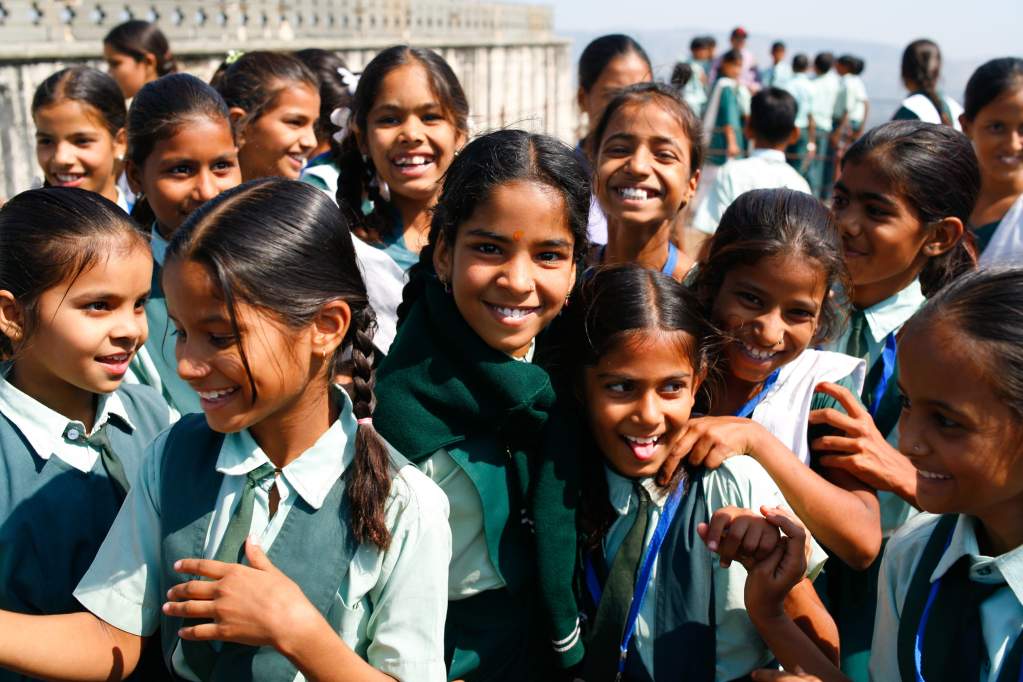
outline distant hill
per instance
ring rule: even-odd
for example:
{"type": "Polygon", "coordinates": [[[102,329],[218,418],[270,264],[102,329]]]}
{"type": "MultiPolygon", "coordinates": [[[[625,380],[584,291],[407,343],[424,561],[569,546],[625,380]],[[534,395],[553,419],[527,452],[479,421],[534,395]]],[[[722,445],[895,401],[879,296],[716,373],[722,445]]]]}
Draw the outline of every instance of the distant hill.
{"type": "MultiPolygon", "coordinates": [[[[754,34],[748,41],[748,47],[755,53],[761,69],[769,63],[769,49],[772,42],[781,39],[788,47],[787,60],[799,52],[806,52],[811,59],[816,52],[830,50],[837,56],[844,53],[856,54],[867,63],[863,76],[871,102],[869,125],[875,125],[889,119],[905,95],[899,73],[903,47],[861,40],[816,38],[804,36],[759,36],[754,34]]],[[[667,79],[675,62],[688,54],[688,46],[693,35],[714,34],[718,39],[718,54],[728,47],[727,35],[711,29],[680,28],[670,29],[629,31],[628,33],[643,45],[653,60],[656,78],[667,79]]],[[[960,102],[969,76],[984,59],[967,61],[946,61],[943,67],[943,90],[960,102]]],[[[573,39],[573,64],[577,63],[580,54],[589,41],[604,33],[559,31],[560,34],[573,39]]]]}

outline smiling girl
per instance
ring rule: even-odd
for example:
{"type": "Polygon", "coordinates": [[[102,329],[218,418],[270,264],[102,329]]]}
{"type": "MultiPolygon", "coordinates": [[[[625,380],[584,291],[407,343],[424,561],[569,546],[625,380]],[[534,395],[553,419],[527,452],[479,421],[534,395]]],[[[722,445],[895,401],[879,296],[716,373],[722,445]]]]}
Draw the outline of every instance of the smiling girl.
{"type": "Polygon", "coordinates": [[[315,124],[319,116],[320,99],[318,82],[314,74],[297,58],[283,53],[256,51],[246,53],[229,65],[213,84],[228,105],[239,148],[239,160],[243,180],[277,176],[293,179],[298,178],[310,154],[316,147],[315,124]]]}
{"type": "Polygon", "coordinates": [[[990,61],[978,68],[967,83],[965,98],[965,110],[960,119],[964,132],[971,140],[977,157],[981,175],[981,187],[977,202],[970,216],[970,225],[976,237],[981,264],[1000,263],[1017,264],[1023,256],[1023,60],[1009,57],[990,61]]]}
{"type": "Polygon", "coordinates": [[[158,390],[177,413],[184,414],[201,411],[196,394],[178,374],[165,297],[160,282],[168,243],[186,218],[204,203],[241,182],[238,157],[227,106],[215,90],[192,75],[173,73],[141,88],[133,101],[128,118],[126,175],[138,198],[131,215],[151,236],[154,269],[152,293],[146,304],[146,312],[151,332],[149,339],[132,362],[132,374],[135,379],[158,390]]]}
{"type": "MultiPolygon", "coordinates": [[[[685,432],[699,390],[712,367],[718,339],[694,296],[671,278],[633,265],[600,270],[584,283],[572,307],[565,362],[589,425],[583,453],[585,479],[581,519],[586,585],[592,605],[583,678],[592,682],[616,679],[615,672],[627,679],[724,681],[738,679],[773,659],[745,613],[742,597],[746,571],[730,558],[737,554],[766,555],[779,542],[779,532],[754,510],[785,504],[783,496],[766,471],[750,458],[732,458],[715,470],[687,465],[667,486],[659,486],[653,478],[669,455],[671,443],[685,432]]],[[[808,580],[792,597],[791,611],[826,618],[808,580]]],[[[810,563],[810,575],[817,573],[825,555],[817,547],[810,563]]]]}
{"type": "MultiPolygon", "coordinates": [[[[168,424],[168,409],[150,388],[122,384],[130,360],[146,339],[147,329],[143,305],[149,293],[151,266],[146,240],[114,204],[93,193],[75,189],[47,188],[20,193],[0,210],[0,351],[4,363],[0,384],[0,549],[0,608],[27,614],[69,613],[83,610],[71,594],[93,559],[139,469],[145,447],[168,424]]],[[[0,680],[20,679],[0,672],[0,680]]]]}
{"type": "Polygon", "coordinates": [[[673,222],[692,199],[698,183],[703,155],[699,122],[674,88],[654,83],[643,83],[627,87],[608,104],[592,138],[595,149],[595,192],[608,219],[608,244],[595,251],[593,261],[608,264],[633,262],[665,273],[681,281],[692,265],[692,260],[671,241],[673,222]]]}
{"type": "Polygon", "coordinates": [[[406,288],[398,335],[379,371],[377,417],[383,434],[443,488],[449,499],[453,550],[448,589],[449,602],[445,638],[450,680],[553,679],[553,668],[571,666],[580,660],[578,610],[571,590],[575,552],[573,466],[574,444],[557,409],[548,373],[531,362],[537,335],[559,315],[571,292],[578,262],[585,251],[590,191],[586,176],[570,148],[550,138],[509,129],[483,136],[468,144],[450,168],[433,219],[430,241],[406,288]]]}
{"type": "MultiPolygon", "coordinates": [[[[898,435],[895,428],[901,409],[897,386],[898,378],[897,335],[904,322],[922,305],[925,296],[931,295],[975,264],[972,241],[964,237],[965,226],[977,199],[980,182],[977,160],[967,137],[949,127],[914,121],[896,121],[874,128],[856,142],[843,157],[841,178],[836,183],[832,209],[838,226],[852,286],[848,295],[852,305],[850,325],[829,347],[868,361],[867,378],[859,399],[847,388],[824,383],[819,389],[839,401],[843,410],[825,409],[810,413],[810,423],[826,425],[838,431],[815,440],[811,447],[829,454],[819,460],[823,466],[848,472],[879,493],[882,534],[887,538],[915,512],[917,476],[910,462],[898,452],[898,435]]],[[[843,641],[843,670],[856,679],[865,679],[874,615],[863,605],[874,603],[878,562],[867,571],[856,571],[832,561],[827,570],[829,606],[838,621],[843,641]]]]}
{"type": "Polygon", "coordinates": [[[360,76],[351,107],[349,133],[342,143],[341,154],[337,161],[340,173],[337,200],[357,217],[356,234],[382,249],[405,271],[419,261],[419,251],[426,245],[431,222],[430,213],[441,191],[441,182],[457,151],[468,138],[468,104],[460,83],[449,65],[432,50],[401,45],[381,51],[366,67],[360,76]]]}
{"type": "Polygon", "coordinates": [[[125,131],[126,111],[123,99],[115,81],[108,75],[87,67],[72,67],[53,74],[37,88],[32,101],[32,115],[36,130],[36,157],[48,187],[76,187],[98,193],[128,211],[128,204],[117,184],[120,162],[125,152],[125,131]]]}
{"type": "Polygon", "coordinates": [[[68,679],[115,679],[132,671],[144,642],[160,626],[163,659],[176,676],[194,680],[391,680],[436,682],[444,678],[442,647],[446,575],[450,546],[445,499],[433,484],[379,438],[373,426],[372,310],[368,307],[349,233],[336,206],[314,187],[281,179],[267,179],[230,190],[194,213],[169,245],[163,282],[176,337],[180,373],[200,395],[204,414],[185,417],[153,442],[122,510],[74,596],[91,612],[35,618],[0,611],[0,664],[37,677],[68,679]],[[354,378],[352,397],[332,383],[348,357],[354,378]]]}

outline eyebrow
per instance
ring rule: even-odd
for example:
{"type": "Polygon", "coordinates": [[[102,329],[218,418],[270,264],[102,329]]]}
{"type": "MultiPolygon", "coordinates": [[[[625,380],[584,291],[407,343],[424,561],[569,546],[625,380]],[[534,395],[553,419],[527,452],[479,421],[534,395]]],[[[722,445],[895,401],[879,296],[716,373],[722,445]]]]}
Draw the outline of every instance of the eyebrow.
{"type": "MultiPolygon", "coordinates": [[[[925,399],[921,401],[924,404],[940,408],[958,417],[963,421],[973,421],[970,415],[955,408],[941,400],[925,399]]],[[[908,397],[907,393],[902,385],[901,381],[897,381],[897,387],[901,394],[908,397]]]]}
{"type": "MultiPolygon", "coordinates": [[[[624,132],[618,132],[607,136],[604,140],[605,143],[616,139],[620,139],[631,142],[636,140],[637,136],[633,134],[624,132]]],[[[650,139],[656,144],[667,144],[677,149],[682,149],[675,139],[667,136],[654,136],[650,139]]]]}
{"type": "MultiPolygon", "coordinates": [[[[631,375],[618,372],[598,372],[597,377],[601,379],[608,379],[612,378],[633,380],[637,378],[631,375]]],[[[690,379],[693,375],[690,373],[680,373],[664,377],[659,378],[658,381],[675,380],[690,379]]]]}
{"type": "MultiPolygon", "coordinates": [[[[510,237],[488,230],[480,228],[475,228],[467,231],[468,235],[490,239],[503,244],[510,244],[514,241],[510,237]]],[[[548,248],[569,248],[573,245],[567,240],[555,238],[541,241],[535,245],[548,248]]]]}
{"type": "MultiPolygon", "coordinates": [[[[891,207],[896,207],[895,202],[887,196],[883,194],[875,192],[863,192],[858,195],[860,199],[879,202],[891,207]]],[[[835,182],[835,189],[851,195],[854,194],[840,181],[835,182]]]]}

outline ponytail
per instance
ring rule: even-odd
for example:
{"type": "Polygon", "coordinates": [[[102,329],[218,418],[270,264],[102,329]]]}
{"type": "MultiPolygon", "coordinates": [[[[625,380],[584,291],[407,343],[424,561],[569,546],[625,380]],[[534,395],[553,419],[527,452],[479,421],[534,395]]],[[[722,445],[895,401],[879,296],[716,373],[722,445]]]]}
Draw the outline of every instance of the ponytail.
{"type": "Polygon", "coordinates": [[[977,268],[978,254],[974,234],[969,229],[965,229],[962,237],[951,250],[943,254],[929,258],[920,273],[919,278],[923,295],[929,298],[962,275],[977,268]]]}
{"type": "Polygon", "coordinates": [[[903,80],[918,85],[937,111],[940,117],[942,124],[950,126],[954,124],[950,119],[948,110],[938,93],[937,88],[941,67],[941,53],[937,44],[930,40],[922,39],[910,43],[903,52],[901,66],[901,73],[903,80]]]}

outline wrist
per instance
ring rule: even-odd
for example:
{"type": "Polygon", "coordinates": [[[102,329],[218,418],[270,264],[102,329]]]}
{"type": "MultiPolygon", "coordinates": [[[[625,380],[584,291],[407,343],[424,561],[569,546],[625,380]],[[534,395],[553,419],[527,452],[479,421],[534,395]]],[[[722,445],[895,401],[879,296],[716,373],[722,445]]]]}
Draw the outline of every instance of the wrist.
{"type": "Polygon", "coordinates": [[[314,610],[310,613],[295,613],[293,618],[282,618],[279,624],[278,632],[274,633],[273,646],[284,656],[300,667],[299,662],[307,658],[307,651],[322,650],[322,646],[317,643],[324,640],[320,639],[328,635],[331,639],[336,637],[335,633],[318,611],[314,610]]]}
{"type": "Polygon", "coordinates": [[[747,606],[747,611],[751,621],[758,630],[771,630],[787,620],[788,616],[785,611],[782,602],[776,601],[769,601],[771,602],[761,603],[753,602],[747,606]]]}

